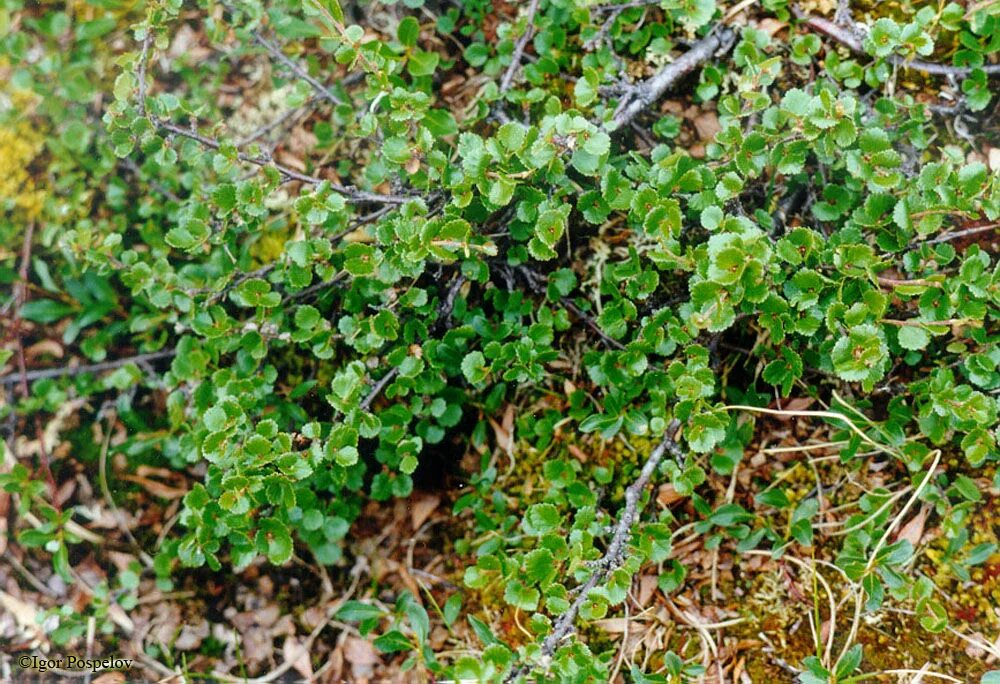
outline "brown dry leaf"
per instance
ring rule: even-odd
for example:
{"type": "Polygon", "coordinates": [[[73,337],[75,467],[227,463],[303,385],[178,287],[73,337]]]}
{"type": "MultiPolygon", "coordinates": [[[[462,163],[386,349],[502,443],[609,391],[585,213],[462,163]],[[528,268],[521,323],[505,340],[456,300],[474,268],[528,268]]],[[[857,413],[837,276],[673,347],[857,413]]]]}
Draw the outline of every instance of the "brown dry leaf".
{"type": "Polygon", "coordinates": [[[351,671],[354,680],[366,680],[373,676],[375,666],[380,662],[373,646],[370,642],[350,635],[345,641],[343,651],[344,657],[351,666],[351,671]]]}
{"type": "Polygon", "coordinates": [[[104,674],[103,674],[92,680],[91,684],[123,684],[126,682],[126,678],[124,674],[120,672],[109,672],[104,674]]]}
{"type": "Polygon", "coordinates": [[[493,429],[498,447],[509,453],[513,446],[513,434],[507,430],[499,423],[491,417],[488,419],[493,429]]]}
{"type": "Polygon", "coordinates": [[[925,505],[907,522],[901,527],[896,537],[897,541],[902,540],[906,540],[910,542],[913,547],[918,546],[923,536],[927,517],[930,509],[925,505]]]}
{"type": "Polygon", "coordinates": [[[664,483],[659,488],[657,496],[657,502],[663,506],[669,506],[685,498],[678,494],[672,483],[664,483]]]}
{"type": "Polygon", "coordinates": [[[642,575],[639,579],[639,589],[637,599],[640,606],[647,607],[650,603],[657,589],[658,583],[658,579],[656,575],[642,575]]]}
{"type": "Polygon", "coordinates": [[[709,111],[702,112],[693,119],[693,123],[701,140],[712,140],[721,129],[718,117],[715,112],[709,111]]]}
{"type": "Polygon", "coordinates": [[[297,171],[302,172],[306,172],[306,165],[302,158],[287,151],[281,151],[276,156],[277,160],[283,164],[297,171]]]}
{"type": "Polygon", "coordinates": [[[410,509],[411,524],[414,531],[418,530],[439,505],[441,500],[439,496],[433,495],[425,495],[412,502],[410,509]]]}
{"type": "MultiPolygon", "coordinates": [[[[769,408],[785,411],[800,411],[808,409],[814,403],[814,399],[807,397],[796,397],[787,400],[783,400],[779,402],[772,402],[769,408]]],[[[789,422],[796,418],[796,416],[790,415],[774,415],[775,419],[782,422],[789,422]]]]}
{"type": "Polygon", "coordinates": [[[757,28],[772,37],[786,27],[788,24],[769,17],[759,21],[757,28]]]}
{"type": "Polygon", "coordinates": [[[23,627],[37,628],[36,617],[36,611],[29,604],[0,589],[0,605],[14,617],[16,622],[23,627]]]}
{"type": "Polygon", "coordinates": [[[210,626],[207,620],[203,619],[200,622],[184,624],[178,637],[173,643],[173,648],[182,651],[192,651],[200,647],[204,639],[208,637],[210,633],[210,626]]]}
{"type": "Polygon", "coordinates": [[[178,499],[183,497],[187,492],[187,490],[167,485],[155,480],[139,475],[134,475],[126,474],[121,476],[124,480],[133,482],[140,485],[147,491],[154,496],[166,499],[178,499]]]}
{"type": "Polygon", "coordinates": [[[627,628],[628,620],[625,618],[609,618],[595,621],[594,624],[605,631],[612,634],[621,634],[625,632],[627,628]]]}
{"type": "Polygon", "coordinates": [[[49,355],[61,359],[64,355],[64,350],[62,346],[54,340],[42,340],[25,348],[24,353],[26,361],[30,362],[42,355],[49,355]]]}
{"type": "Polygon", "coordinates": [[[291,663],[293,668],[307,680],[311,680],[314,674],[310,660],[308,651],[302,643],[294,636],[287,636],[283,645],[283,656],[286,662],[291,663]]]}
{"type": "Polygon", "coordinates": [[[567,445],[567,449],[570,453],[572,455],[580,461],[580,462],[585,463],[589,460],[587,454],[577,446],[573,444],[567,445]]]}
{"type": "Polygon", "coordinates": [[[989,147],[987,154],[988,164],[992,172],[1000,171],[1000,147],[989,147]]]}

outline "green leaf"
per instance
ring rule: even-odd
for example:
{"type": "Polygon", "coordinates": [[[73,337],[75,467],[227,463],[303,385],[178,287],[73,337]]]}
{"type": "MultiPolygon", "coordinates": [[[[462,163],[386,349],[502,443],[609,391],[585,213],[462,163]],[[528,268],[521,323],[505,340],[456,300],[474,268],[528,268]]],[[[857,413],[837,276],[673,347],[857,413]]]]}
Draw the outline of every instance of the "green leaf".
{"type": "Polygon", "coordinates": [[[471,67],[480,67],[485,63],[489,56],[489,50],[486,45],[479,43],[472,43],[464,50],[464,57],[471,67]]]}
{"type": "Polygon", "coordinates": [[[557,529],[561,522],[561,517],[554,505],[545,503],[531,505],[527,510],[522,521],[522,526],[527,534],[534,536],[542,536],[557,529]]]}
{"type": "Polygon", "coordinates": [[[293,543],[292,538],[286,526],[275,518],[267,518],[260,521],[258,533],[258,547],[263,546],[270,562],[276,565],[282,565],[291,559],[293,552],[293,543]]]}
{"type": "Polygon", "coordinates": [[[434,73],[440,60],[440,56],[435,52],[422,51],[418,49],[411,54],[407,63],[407,70],[413,77],[428,76],[434,73]]]}
{"type": "Polygon", "coordinates": [[[21,307],[20,316],[26,320],[44,324],[50,323],[54,322],[74,313],[75,309],[71,305],[53,300],[42,299],[30,301],[21,307]]]}
{"type": "Polygon", "coordinates": [[[419,23],[415,17],[411,16],[406,16],[399,24],[397,30],[397,38],[405,47],[412,47],[416,45],[420,30],[419,23]]]}
{"type": "Polygon", "coordinates": [[[557,210],[547,210],[540,215],[536,224],[536,236],[544,245],[550,248],[554,248],[563,234],[565,227],[565,216],[564,212],[557,210]]]}
{"type": "Polygon", "coordinates": [[[902,348],[912,350],[923,350],[929,343],[931,338],[929,333],[922,327],[914,325],[901,326],[898,332],[898,342],[902,348]]]}
{"type": "Polygon", "coordinates": [[[484,355],[478,351],[473,351],[466,354],[461,363],[461,370],[467,381],[472,384],[478,384],[484,381],[488,377],[489,372],[484,355]]]}
{"type": "Polygon", "coordinates": [[[392,653],[413,650],[415,647],[414,643],[400,631],[394,629],[376,638],[373,643],[378,650],[383,653],[392,653]]]}
{"type": "Polygon", "coordinates": [[[506,584],[504,595],[505,602],[510,605],[525,611],[533,611],[537,608],[540,595],[538,590],[527,586],[518,579],[509,579],[506,584]]]}

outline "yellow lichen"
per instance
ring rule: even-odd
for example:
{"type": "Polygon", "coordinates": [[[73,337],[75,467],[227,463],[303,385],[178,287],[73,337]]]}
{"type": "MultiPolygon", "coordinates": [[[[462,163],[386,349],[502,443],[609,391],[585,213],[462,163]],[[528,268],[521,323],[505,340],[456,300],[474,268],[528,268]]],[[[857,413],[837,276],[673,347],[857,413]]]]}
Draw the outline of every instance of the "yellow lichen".
{"type": "Polygon", "coordinates": [[[24,90],[13,89],[9,92],[0,92],[0,204],[7,212],[20,211],[29,220],[38,217],[44,204],[45,192],[38,188],[28,166],[40,153],[44,145],[44,136],[24,116],[24,112],[30,111],[34,102],[34,95],[24,90]]]}

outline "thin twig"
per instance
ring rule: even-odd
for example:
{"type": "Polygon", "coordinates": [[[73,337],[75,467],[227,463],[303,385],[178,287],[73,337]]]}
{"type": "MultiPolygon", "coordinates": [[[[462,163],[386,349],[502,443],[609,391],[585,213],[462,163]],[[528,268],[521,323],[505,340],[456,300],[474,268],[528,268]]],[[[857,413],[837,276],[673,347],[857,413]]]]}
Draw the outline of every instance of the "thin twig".
{"type": "MultiPolygon", "coordinates": [[[[639,503],[644,490],[664,455],[668,451],[679,460],[683,460],[683,453],[673,437],[680,424],[678,420],[672,420],[663,439],[649,455],[637,479],[625,491],[625,506],[615,527],[611,541],[604,556],[594,564],[594,571],[586,582],[579,589],[576,598],[567,611],[559,616],[550,633],[542,643],[539,659],[551,658],[561,641],[573,631],[575,618],[588,598],[589,592],[606,579],[609,574],[620,566],[625,556],[626,545],[630,538],[632,527],[640,512],[639,503]]],[[[523,663],[506,676],[505,681],[509,682],[524,676],[532,669],[529,664],[523,663]]]]}
{"type": "Polygon", "coordinates": [[[111,409],[106,426],[106,431],[99,456],[99,483],[102,493],[119,528],[132,545],[147,568],[152,568],[154,564],[152,557],[144,551],[128,526],[126,518],[115,502],[109,486],[107,474],[107,460],[117,412],[111,409]]]}
{"type": "Polygon", "coordinates": [[[1000,223],[993,223],[988,225],[971,228],[951,233],[947,233],[930,240],[918,242],[910,246],[928,245],[932,245],[946,242],[968,236],[990,231],[1000,232],[1000,223]]]}
{"type": "MultiPolygon", "coordinates": [[[[12,331],[16,341],[18,372],[18,378],[22,397],[26,400],[30,397],[24,347],[22,311],[26,303],[29,282],[28,271],[32,252],[35,224],[32,220],[27,225],[22,245],[21,261],[18,273],[18,281],[16,287],[14,320],[12,331]]],[[[38,440],[40,466],[46,480],[53,506],[61,512],[61,507],[56,498],[58,487],[50,467],[48,452],[45,445],[44,433],[38,413],[34,413],[33,420],[36,436],[38,440]]]]}
{"type": "Polygon", "coordinates": [[[593,318],[581,309],[567,296],[560,299],[561,303],[597,334],[605,344],[607,346],[619,350],[625,349],[625,345],[607,335],[593,319],[593,318]]]}
{"type": "Polygon", "coordinates": [[[336,105],[343,104],[343,101],[339,98],[322,83],[308,74],[300,65],[283,53],[281,49],[258,32],[252,30],[251,35],[256,42],[271,54],[273,58],[277,60],[297,76],[308,83],[316,92],[319,96],[336,105]]]}
{"type": "Polygon", "coordinates": [[[360,409],[366,411],[387,385],[399,374],[399,367],[394,367],[387,372],[373,387],[365,399],[361,402],[360,409]]]}
{"type": "MultiPolygon", "coordinates": [[[[855,53],[865,55],[862,39],[864,33],[855,25],[842,25],[821,17],[817,17],[805,14],[798,7],[793,7],[796,16],[806,25],[818,32],[824,34],[847,47],[855,53]]],[[[960,77],[965,77],[977,68],[981,69],[988,74],[1000,74],[1000,64],[987,64],[980,67],[962,67],[918,60],[909,60],[899,55],[893,54],[886,58],[890,64],[905,68],[917,70],[930,74],[960,77]]]]}
{"type": "Polygon", "coordinates": [[[610,128],[617,130],[628,124],[645,108],[656,101],[683,77],[710,59],[718,52],[727,50],[735,43],[735,35],[731,29],[723,27],[710,33],[704,38],[693,44],[690,49],[655,75],[633,88],[630,94],[622,99],[613,117],[610,128]]]}
{"type": "Polygon", "coordinates": [[[506,93],[511,87],[515,76],[520,66],[527,43],[534,34],[534,19],[538,9],[539,4],[539,0],[531,0],[527,13],[526,24],[524,32],[518,40],[513,51],[510,63],[502,78],[499,90],[501,94],[506,93]]]}
{"type": "MultiPolygon", "coordinates": [[[[172,349],[144,354],[140,354],[115,360],[92,364],[27,371],[22,378],[26,382],[32,382],[36,380],[66,376],[73,376],[85,373],[95,373],[118,368],[131,363],[141,363],[166,358],[171,358],[176,355],[176,350],[172,349]]],[[[12,374],[0,377],[0,385],[12,384],[21,380],[17,375],[12,374]]]]}
{"type": "MultiPolygon", "coordinates": [[[[294,180],[313,185],[317,185],[326,181],[332,189],[350,201],[392,204],[402,204],[414,198],[404,195],[389,195],[353,189],[347,187],[329,180],[301,173],[291,168],[264,157],[254,157],[238,151],[237,158],[241,161],[263,167],[271,166],[287,179],[294,180]]],[[[210,138],[190,129],[186,129],[173,123],[153,117],[148,117],[152,124],[163,130],[195,141],[207,148],[217,150],[221,148],[222,143],[214,138],[210,138]]]]}
{"type": "MultiPolygon", "coordinates": [[[[238,151],[236,156],[240,161],[262,167],[271,166],[287,179],[294,180],[313,185],[327,182],[330,188],[350,201],[392,204],[402,204],[413,198],[401,195],[388,195],[349,188],[335,182],[299,172],[287,166],[277,163],[266,157],[254,157],[238,151]]],[[[221,149],[222,144],[219,140],[202,135],[192,128],[186,129],[172,122],[163,120],[148,113],[146,109],[146,99],[145,76],[148,57],[148,40],[143,43],[138,66],[139,79],[138,108],[143,117],[158,129],[196,141],[204,147],[215,150],[221,149]]],[[[308,81],[312,86],[314,80],[309,77],[308,81]]],[[[322,84],[314,82],[326,91],[322,84]]]]}
{"type": "Polygon", "coordinates": [[[146,75],[149,49],[152,37],[151,29],[147,27],[145,36],[143,40],[139,60],[137,79],[138,81],[138,89],[139,111],[141,116],[146,117],[146,75]]]}

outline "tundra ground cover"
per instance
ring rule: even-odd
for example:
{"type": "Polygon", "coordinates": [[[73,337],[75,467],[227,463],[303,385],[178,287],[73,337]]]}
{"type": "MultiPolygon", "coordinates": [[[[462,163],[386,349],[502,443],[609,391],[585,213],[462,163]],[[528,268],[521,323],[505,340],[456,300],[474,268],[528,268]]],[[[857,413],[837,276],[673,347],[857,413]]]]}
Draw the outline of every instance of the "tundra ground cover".
{"type": "Polygon", "coordinates": [[[2,632],[10,653],[88,652],[135,657],[147,677],[378,679],[848,682],[923,677],[992,681],[998,634],[997,470],[1000,153],[995,99],[1000,4],[890,3],[533,0],[525,3],[457,2],[25,3],[9,0],[0,8],[0,271],[3,319],[2,632]]]}

